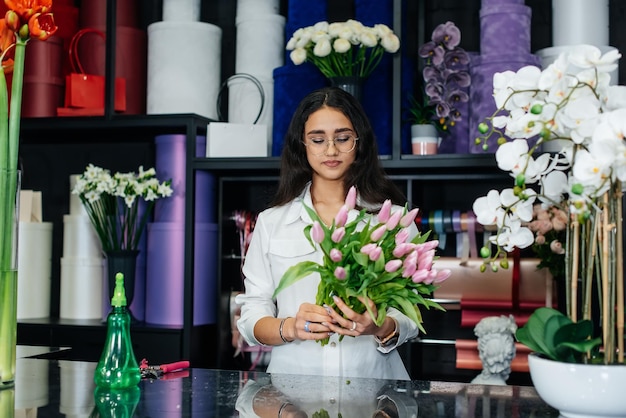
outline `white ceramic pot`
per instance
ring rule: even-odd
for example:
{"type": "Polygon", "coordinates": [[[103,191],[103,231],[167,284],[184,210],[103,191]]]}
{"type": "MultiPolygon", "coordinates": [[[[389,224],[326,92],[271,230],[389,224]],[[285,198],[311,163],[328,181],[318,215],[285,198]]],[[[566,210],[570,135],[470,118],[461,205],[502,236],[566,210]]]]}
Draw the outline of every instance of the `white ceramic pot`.
{"type": "Polygon", "coordinates": [[[544,358],[535,353],[531,353],[528,357],[528,363],[533,384],[537,392],[546,403],[559,411],[562,417],[569,418],[593,418],[626,417],[626,396],[624,396],[624,387],[626,387],[626,365],[599,365],[577,364],[558,362],[544,358]]]}
{"type": "Polygon", "coordinates": [[[439,142],[438,132],[436,127],[431,124],[417,124],[411,125],[412,147],[412,153],[415,155],[422,155],[437,154],[439,142]]]}

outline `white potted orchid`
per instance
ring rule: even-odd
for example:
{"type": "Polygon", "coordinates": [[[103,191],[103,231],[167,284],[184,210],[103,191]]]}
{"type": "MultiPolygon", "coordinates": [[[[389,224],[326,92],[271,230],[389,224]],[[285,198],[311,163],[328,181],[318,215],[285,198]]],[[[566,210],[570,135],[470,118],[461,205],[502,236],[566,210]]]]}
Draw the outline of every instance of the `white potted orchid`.
{"type": "Polygon", "coordinates": [[[581,44],[562,54],[544,70],[531,66],[496,74],[493,81],[497,111],[478,127],[483,137],[476,139],[477,145],[495,132],[500,134],[499,145],[495,155],[499,168],[510,173],[513,180],[512,187],[501,191],[493,190],[476,200],[473,207],[479,223],[495,227],[496,232],[490,239],[492,246],[485,246],[480,254],[486,259],[482,268],[495,270],[508,267],[507,254],[515,248],[527,248],[535,242],[535,236],[529,225],[533,220],[533,205],[538,202],[546,208],[555,207],[567,213],[565,252],[566,312],[547,307],[538,309],[516,334],[517,339],[535,352],[529,359],[531,378],[540,395],[566,417],[575,412],[582,416],[626,416],[626,400],[621,393],[621,384],[626,382],[626,368],[624,364],[624,309],[622,221],[622,184],[626,177],[626,86],[610,85],[610,72],[614,70],[621,55],[616,50],[602,55],[598,48],[581,44]],[[539,154],[541,144],[557,140],[562,142],[561,152],[539,154]],[[602,372],[605,378],[594,378],[586,373],[602,372]],[[559,400],[559,395],[566,395],[567,401],[559,400]]]}

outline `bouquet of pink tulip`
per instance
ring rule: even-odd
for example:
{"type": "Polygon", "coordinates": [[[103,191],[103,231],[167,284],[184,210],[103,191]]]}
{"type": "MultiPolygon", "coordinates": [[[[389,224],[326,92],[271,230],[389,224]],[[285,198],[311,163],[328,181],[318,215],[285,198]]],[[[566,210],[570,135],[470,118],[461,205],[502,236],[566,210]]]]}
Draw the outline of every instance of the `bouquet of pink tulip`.
{"type": "Polygon", "coordinates": [[[405,207],[392,213],[391,200],[386,200],[375,217],[362,208],[354,220],[348,222],[348,213],[356,207],[356,188],[352,187],[349,191],[345,202],[330,227],[325,226],[314,210],[304,205],[314,223],[305,227],[304,233],[313,246],[319,245],[324,254],[323,263],[319,264],[313,261],[303,261],[289,268],[282,277],[274,295],[299,280],[314,273],[319,273],[321,278],[315,302],[320,305],[335,306],[332,296],[337,294],[354,312],[362,313],[367,309],[375,323],[379,326],[385,321],[387,308],[392,307],[397,309],[415,322],[421,331],[425,333],[419,306],[444,310],[439,304],[428,298],[441,282],[450,277],[450,270],[438,270],[433,267],[438,240],[426,241],[430,233],[418,234],[410,240],[409,226],[414,222],[418,209],[409,210],[405,207]],[[377,308],[377,315],[359,300],[359,295],[372,300],[377,308]]]}

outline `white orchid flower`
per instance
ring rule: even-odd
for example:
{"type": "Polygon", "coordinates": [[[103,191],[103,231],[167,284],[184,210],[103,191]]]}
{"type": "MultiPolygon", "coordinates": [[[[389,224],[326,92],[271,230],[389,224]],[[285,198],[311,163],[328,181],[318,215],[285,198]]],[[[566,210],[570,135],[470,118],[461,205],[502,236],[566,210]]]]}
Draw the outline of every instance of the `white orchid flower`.
{"type": "Polygon", "coordinates": [[[487,195],[476,199],[473,205],[473,211],[476,216],[477,222],[483,225],[495,225],[498,218],[498,212],[504,210],[501,208],[500,193],[496,190],[490,190],[487,195]]]}
{"type": "Polygon", "coordinates": [[[527,141],[522,139],[516,139],[516,140],[502,144],[498,148],[495,154],[495,157],[499,168],[504,171],[511,171],[513,175],[516,175],[523,171],[529,149],[527,141]]]}
{"type": "Polygon", "coordinates": [[[575,48],[573,48],[569,56],[569,62],[577,67],[582,69],[593,68],[600,72],[610,73],[618,67],[616,61],[622,57],[618,50],[612,50],[602,55],[600,49],[591,45],[579,45],[575,48]]]}
{"type": "Polygon", "coordinates": [[[609,111],[626,108],[626,86],[618,85],[608,86],[602,97],[603,108],[607,111],[609,111]]]}

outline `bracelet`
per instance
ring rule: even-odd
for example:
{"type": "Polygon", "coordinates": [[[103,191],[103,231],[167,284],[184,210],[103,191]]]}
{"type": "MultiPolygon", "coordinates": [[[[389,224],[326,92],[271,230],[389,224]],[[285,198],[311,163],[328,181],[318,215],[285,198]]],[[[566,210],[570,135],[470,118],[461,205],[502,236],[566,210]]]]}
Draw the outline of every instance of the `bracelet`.
{"type": "Polygon", "coordinates": [[[381,339],[379,337],[375,336],[374,337],[377,343],[382,346],[388,346],[395,342],[395,340],[399,335],[398,329],[398,325],[396,320],[392,318],[394,322],[394,328],[392,332],[388,335],[381,339]]]}
{"type": "Polygon", "coordinates": [[[293,405],[289,402],[284,402],[280,407],[278,411],[278,413],[277,417],[280,418],[282,417],[283,410],[288,406],[293,405]]]}
{"type": "MultiPolygon", "coordinates": [[[[291,317],[288,317],[281,319],[279,327],[279,333],[281,340],[285,343],[290,343],[293,342],[288,340],[284,337],[283,333],[283,329],[285,321],[291,317]]],[[[279,415],[280,417],[280,414],[279,415]]]]}

